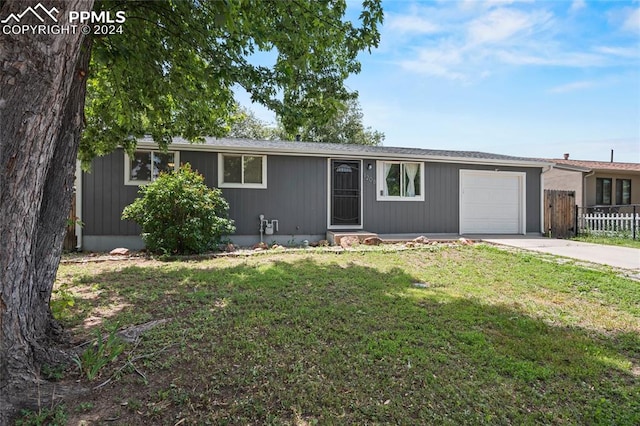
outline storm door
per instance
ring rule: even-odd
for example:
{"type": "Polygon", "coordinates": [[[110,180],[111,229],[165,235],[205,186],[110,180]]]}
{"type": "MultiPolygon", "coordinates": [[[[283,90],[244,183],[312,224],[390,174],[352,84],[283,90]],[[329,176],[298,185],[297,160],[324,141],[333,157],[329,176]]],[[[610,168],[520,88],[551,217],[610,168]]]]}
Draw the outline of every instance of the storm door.
{"type": "Polygon", "coordinates": [[[330,227],[353,228],[361,228],[361,162],[350,160],[331,160],[331,172],[330,187],[331,191],[330,200],[331,204],[330,213],[330,227]]]}

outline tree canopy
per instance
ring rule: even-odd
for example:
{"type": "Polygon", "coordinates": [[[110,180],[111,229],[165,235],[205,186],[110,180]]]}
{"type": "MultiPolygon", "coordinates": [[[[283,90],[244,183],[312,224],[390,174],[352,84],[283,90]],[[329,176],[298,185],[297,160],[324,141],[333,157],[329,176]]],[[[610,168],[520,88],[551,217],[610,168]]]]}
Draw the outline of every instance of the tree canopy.
{"type": "Polygon", "coordinates": [[[271,125],[257,117],[254,111],[244,106],[237,104],[237,113],[233,118],[230,124],[230,129],[226,136],[233,138],[239,138],[261,140],[275,140],[282,139],[282,132],[279,126],[271,125]]]}
{"type": "Polygon", "coordinates": [[[344,87],[345,77],[359,71],[358,53],[378,45],[378,26],[384,19],[380,0],[363,0],[359,19],[346,19],[346,0],[235,0],[213,1],[191,0],[166,1],[80,0],[0,0],[0,17],[20,16],[23,24],[40,25],[36,15],[23,13],[42,2],[55,9],[61,24],[68,24],[70,12],[126,12],[122,34],[97,35],[80,32],[3,34],[0,38],[0,160],[0,211],[4,220],[0,221],[0,268],[4,273],[0,285],[0,424],[8,423],[12,412],[25,405],[36,407],[60,395],[60,389],[40,381],[40,366],[60,361],[52,342],[63,336],[52,315],[49,303],[63,242],[73,187],[76,157],[86,161],[122,145],[131,151],[138,137],[149,134],[164,148],[176,135],[195,141],[205,135],[223,135],[228,129],[229,116],[235,113],[233,90],[236,84],[246,89],[254,100],[277,112],[288,132],[312,122],[319,124],[328,122],[346,101],[356,96],[344,87]],[[255,55],[266,51],[275,52],[276,60],[271,66],[255,64],[255,55]]]}
{"type": "Polygon", "coordinates": [[[296,129],[294,134],[287,132],[280,120],[273,126],[261,120],[248,108],[237,105],[237,113],[234,117],[227,136],[232,137],[254,139],[267,139],[294,140],[298,138],[303,141],[314,142],[337,143],[367,145],[380,145],[385,137],[384,133],[365,126],[363,122],[363,114],[362,109],[357,99],[350,99],[338,109],[337,113],[325,123],[319,124],[312,122],[296,129]]]}
{"type": "Polygon", "coordinates": [[[203,135],[222,136],[229,131],[230,118],[236,111],[232,90],[238,85],[250,92],[252,100],[274,110],[287,134],[295,134],[297,129],[325,125],[344,109],[344,105],[357,95],[344,88],[344,81],[349,75],[361,71],[357,55],[362,51],[377,46],[379,39],[378,25],[382,22],[383,14],[379,0],[364,0],[358,24],[345,19],[346,1],[293,0],[289,1],[225,1],[129,2],[106,0],[96,3],[96,9],[126,11],[126,26],[122,35],[94,37],[86,104],[86,126],[80,148],[80,159],[90,160],[93,156],[109,152],[119,145],[132,149],[137,137],[149,134],[163,147],[177,134],[195,142],[203,135]],[[254,64],[253,57],[257,52],[273,51],[277,56],[272,67],[254,64]]]}
{"type": "Polygon", "coordinates": [[[357,99],[350,99],[341,107],[332,119],[325,123],[310,123],[302,127],[300,133],[300,139],[305,141],[335,143],[347,143],[363,145],[380,145],[385,137],[384,133],[364,126],[362,109],[357,99]]]}

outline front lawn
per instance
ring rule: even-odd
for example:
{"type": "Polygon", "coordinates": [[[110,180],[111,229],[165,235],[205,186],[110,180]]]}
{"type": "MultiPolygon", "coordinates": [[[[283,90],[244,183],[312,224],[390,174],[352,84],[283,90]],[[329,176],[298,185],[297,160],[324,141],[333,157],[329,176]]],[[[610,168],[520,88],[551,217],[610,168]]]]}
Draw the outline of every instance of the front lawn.
{"type": "MultiPolygon", "coordinates": [[[[640,284],[607,271],[597,271],[545,261],[531,254],[507,252],[484,245],[466,246],[441,245],[403,251],[293,252],[166,263],[148,260],[61,265],[58,273],[55,310],[79,342],[90,339],[94,329],[105,330],[158,320],[168,321],[146,332],[138,343],[131,343],[90,385],[112,381],[80,399],[67,401],[63,408],[73,425],[82,419],[109,424],[451,424],[576,424],[631,425],[640,424],[640,284]]],[[[64,381],[82,380],[76,368],[65,372],[64,381]]]]}
{"type": "Polygon", "coordinates": [[[622,246],[627,247],[636,248],[640,249],[640,230],[638,230],[638,235],[636,236],[636,240],[634,240],[630,237],[613,237],[593,235],[582,235],[572,238],[573,240],[591,243],[600,244],[622,246]]]}

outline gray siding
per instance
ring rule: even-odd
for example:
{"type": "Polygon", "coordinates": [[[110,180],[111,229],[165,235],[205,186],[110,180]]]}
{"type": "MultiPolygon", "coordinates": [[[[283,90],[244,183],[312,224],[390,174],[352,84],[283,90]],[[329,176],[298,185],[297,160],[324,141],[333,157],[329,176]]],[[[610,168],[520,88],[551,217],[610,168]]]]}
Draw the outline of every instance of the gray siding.
{"type": "MultiPolygon", "coordinates": [[[[269,156],[267,160],[267,189],[223,189],[223,194],[230,206],[230,217],[235,220],[238,235],[259,235],[259,215],[264,214],[266,219],[279,219],[279,235],[305,235],[322,234],[326,232],[327,191],[326,172],[326,159],[314,157],[269,156]]],[[[124,151],[118,150],[111,154],[95,159],[90,173],[83,173],[83,235],[140,235],[140,229],[134,222],[120,220],[122,210],[136,198],[138,190],[137,186],[124,185],[124,151]]],[[[217,187],[217,153],[180,151],[180,163],[189,163],[204,176],[208,186],[217,187]]]]}
{"type": "Polygon", "coordinates": [[[82,207],[83,235],[140,235],[140,228],[133,222],[120,220],[122,210],[137,197],[138,186],[124,186],[124,152],[120,149],[111,154],[94,159],[89,173],[83,172],[82,177],[83,182],[82,207]]]}
{"type": "MultiPolygon", "coordinates": [[[[497,166],[491,166],[425,162],[425,202],[407,201],[376,201],[376,160],[366,159],[364,163],[364,205],[364,230],[384,234],[419,233],[459,233],[459,173],[460,169],[496,170],[497,166]],[[366,164],[373,164],[373,170],[367,170],[366,164]]],[[[540,168],[503,167],[499,166],[499,171],[511,171],[526,172],[526,204],[527,232],[535,233],[540,232],[540,168]]]]}
{"type": "Polygon", "coordinates": [[[217,153],[207,152],[181,151],[180,154],[180,163],[183,164],[189,163],[191,165],[192,169],[197,171],[205,177],[205,183],[210,187],[217,187],[217,153]]]}
{"type": "Polygon", "coordinates": [[[230,217],[236,221],[237,235],[259,235],[259,215],[264,213],[266,220],[277,219],[279,223],[278,235],[305,235],[322,234],[326,233],[327,213],[327,162],[325,158],[313,157],[267,156],[267,189],[223,189],[223,193],[230,206],[230,217]]]}
{"type": "Polygon", "coordinates": [[[377,233],[388,234],[411,233],[458,233],[458,191],[457,187],[458,177],[455,171],[454,165],[442,163],[425,163],[425,174],[424,185],[425,201],[376,201],[376,164],[375,160],[364,160],[365,164],[373,163],[373,170],[367,171],[365,165],[364,194],[364,229],[377,233]]]}
{"type": "Polygon", "coordinates": [[[542,170],[538,168],[532,168],[528,169],[523,169],[527,172],[526,179],[526,208],[527,206],[526,229],[527,233],[538,233],[542,232],[541,212],[542,199],[541,199],[543,188],[541,188],[541,176],[542,170]]]}
{"type": "MultiPolygon", "coordinates": [[[[266,219],[276,219],[280,222],[278,236],[321,235],[327,231],[327,158],[271,155],[267,157],[267,189],[223,189],[224,196],[230,205],[230,217],[236,221],[236,235],[258,235],[259,215],[264,214],[266,219]]],[[[364,159],[363,164],[363,230],[384,234],[417,233],[458,233],[459,221],[459,169],[495,170],[497,166],[490,166],[429,162],[425,163],[425,202],[376,201],[376,160],[364,159]],[[372,170],[367,170],[367,164],[373,164],[372,170]]],[[[83,235],[91,236],[139,235],[140,230],[136,223],[120,220],[122,209],[137,197],[138,186],[124,186],[124,153],[120,149],[107,156],[94,159],[91,173],[83,173],[83,235]]],[[[498,170],[526,172],[527,233],[540,233],[540,168],[512,167],[499,166],[498,170]]],[[[204,175],[207,184],[213,187],[217,185],[217,154],[212,152],[180,151],[180,163],[187,163],[204,175]]]]}

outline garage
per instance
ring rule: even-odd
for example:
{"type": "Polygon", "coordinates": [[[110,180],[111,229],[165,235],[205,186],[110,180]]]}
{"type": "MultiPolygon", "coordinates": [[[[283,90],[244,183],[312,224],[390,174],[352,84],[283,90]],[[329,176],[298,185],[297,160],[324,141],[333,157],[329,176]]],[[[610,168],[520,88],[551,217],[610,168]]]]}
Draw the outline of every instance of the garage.
{"type": "Polygon", "coordinates": [[[491,171],[480,170],[460,170],[460,223],[459,230],[460,234],[525,234],[525,184],[526,174],[519,172],[491,171]]]}

